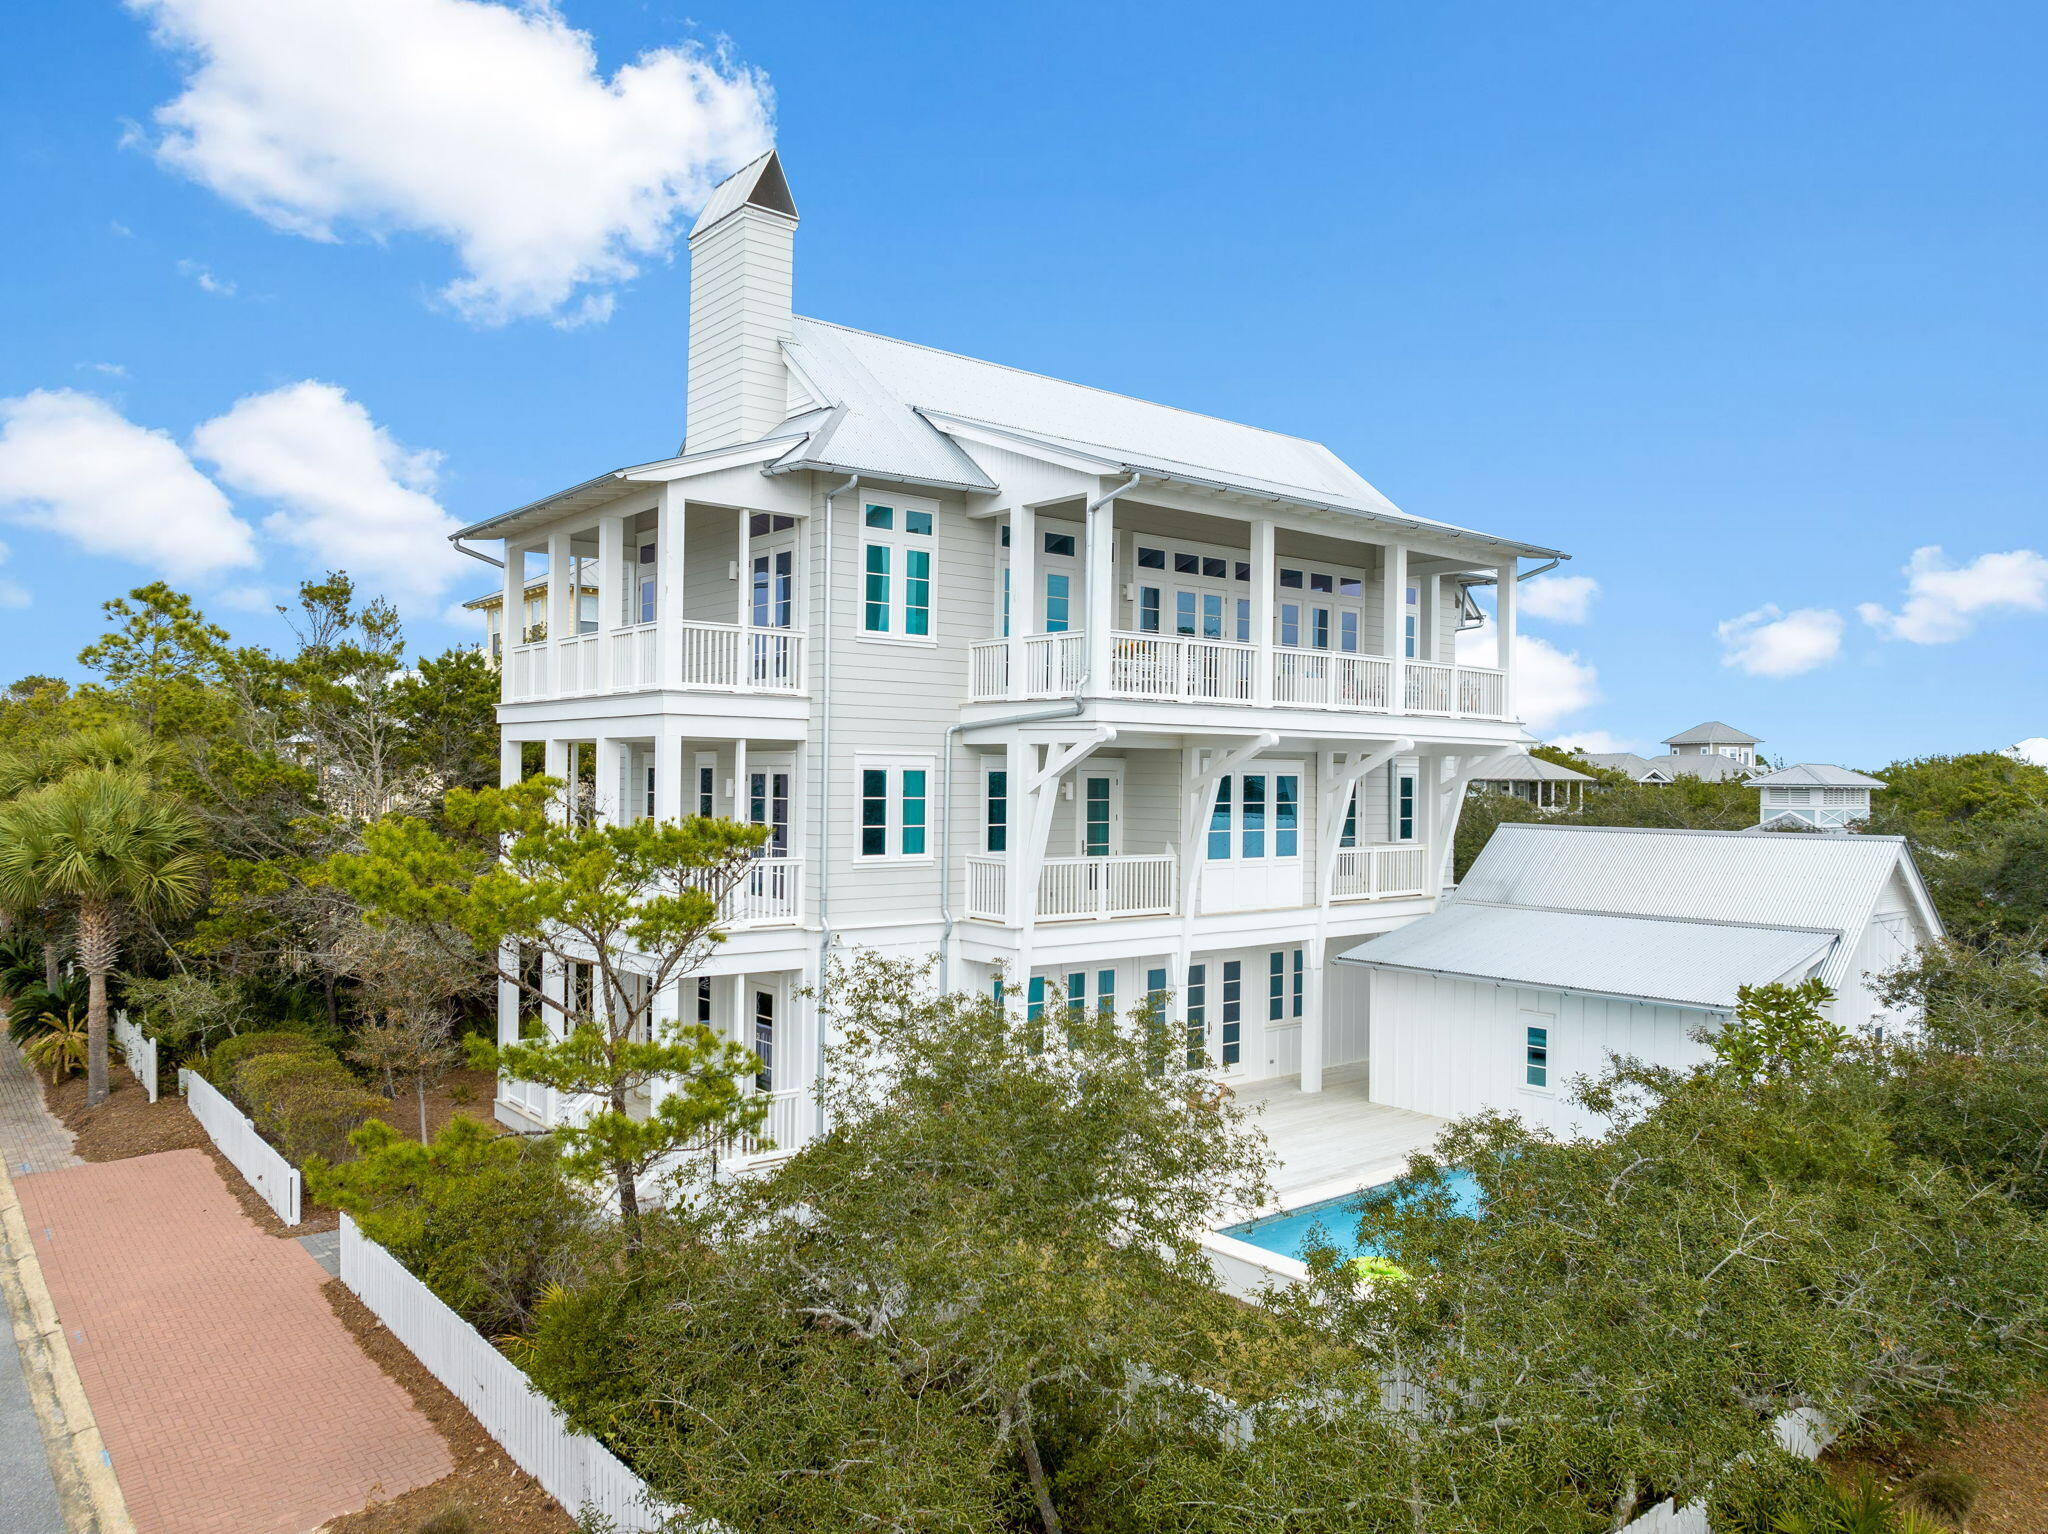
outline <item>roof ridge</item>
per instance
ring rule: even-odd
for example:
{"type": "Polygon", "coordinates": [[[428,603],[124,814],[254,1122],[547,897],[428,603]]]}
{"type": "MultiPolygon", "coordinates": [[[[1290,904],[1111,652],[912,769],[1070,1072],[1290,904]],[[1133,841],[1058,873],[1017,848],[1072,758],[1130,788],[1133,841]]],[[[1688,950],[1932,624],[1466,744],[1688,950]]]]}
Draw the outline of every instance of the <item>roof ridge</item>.
{"type": "Polygon", "coordinates": [[[1181,414],[1199,420],[1229,425],[1298,443],[1314,448],[1343,463],[1327,444],[1301,435],[1143,397],[1128,392],[1085,383],[928,344],[916,342],[845,324],[800,315],[794,317],[825,327],[1017,374],[1181,414]]]}
{"type": "Polygon", "coordinates": [[[1590,916],[1685,925],[1816,935],[1839,941],[1844,935],[1843,929],[1768,922],[1736,921],[1638,911],[1624,911],[1575,906],[1561,906],[1476,900],[1454,900],[1450,902],[1472,908],[1533,911],[1565,915],[1590,916]]]}
{"type": "MultiPolygon", "coordinates": [[[[1548,822],[1515,822],[1501,822],[1494,833],[1509,830],[1538,830],[1548,832],[1607,833],[1716,837],[1755,839],[1750,833],[1756,828],[1737,830],[1717,830],[1708,828],[1571,825],[1548,822]]],[[[1886,843],[1902,847],[1907,841],[1903,836],[1862,833],[1847,833],[1822,839],[1810,839],[1816,845],[1852,845],[1858,843],[1886,843]]],[[[1796,843],[1805,844],[1809,839],[1792,838],[1796,843]]]]}

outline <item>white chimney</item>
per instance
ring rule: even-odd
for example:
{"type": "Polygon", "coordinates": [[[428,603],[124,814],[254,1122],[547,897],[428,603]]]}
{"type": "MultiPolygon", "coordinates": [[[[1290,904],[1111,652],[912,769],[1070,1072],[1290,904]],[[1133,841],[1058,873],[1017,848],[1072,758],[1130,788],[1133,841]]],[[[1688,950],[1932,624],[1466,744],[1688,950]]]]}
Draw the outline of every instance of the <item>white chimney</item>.
{"type": "Polygon", "coordinates": [[[779,345],[792,335],[793,245],[798,216],[776,152],[771,151],[730,176],[715,189],[689,236],[691,276],[685,452],[697,452],[759,440],[787,416],[787,376],[779,345]]]}

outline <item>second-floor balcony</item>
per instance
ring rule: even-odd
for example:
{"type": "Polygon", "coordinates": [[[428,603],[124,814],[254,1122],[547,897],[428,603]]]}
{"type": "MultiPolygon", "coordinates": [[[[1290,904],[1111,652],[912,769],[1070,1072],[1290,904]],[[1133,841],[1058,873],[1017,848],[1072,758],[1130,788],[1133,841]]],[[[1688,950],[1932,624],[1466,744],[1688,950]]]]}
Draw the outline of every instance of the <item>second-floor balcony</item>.
{"type": "Polygon", "coordinates": [[[1171,702],[1326,709],[1358,713],[1413,714],[1496,719],[1507,717],[1506,680],[1499,670],[1289,646],[1260,647],[1249,643],[1182,636],[1121,632],[1111,635],[1106,679],[1088,678],[1088,644],[1082,632],[1062,632],[980,642],[971,647],[970,702],[990,702],[1058,698],[1081,692],[1110,697],[1171,702]]]}
{"type": "MultiPolygon", "coordinates": [[[[1169,852],[1102,856],[1047,857],[1042,862],[1037,881],[1035,919],[1044,923],[1180,914],[1184,888],[1177,856],[1169,852]]],[[[1340,902],[1419,897],[1429,892],[1429,848],[1422,842],[1407,842],[1339,848],[1331,869],[1330,900],[1340,902]]],[[[1200,902],[1204,909],[1287,908],[1315,900],[1314,884],[1300,864],[1251,888],[1227,865],[1220,864],[1204,879],[1200,902]]],[[[971,919],[1010,922],[1011,862],[1005,854],[971,854],[966,861],[966,912],[971,919]]]]}
{"type": "Polygon", "coordinates": [[[600,632],[577,633],[553,641],[545,637],[512,646],[505,658],[503,697],[507,702],[667,688],[723,692],[801,695],[806,689],[806,636],[797,630],[697,621],[647,623],[600,632]]]}

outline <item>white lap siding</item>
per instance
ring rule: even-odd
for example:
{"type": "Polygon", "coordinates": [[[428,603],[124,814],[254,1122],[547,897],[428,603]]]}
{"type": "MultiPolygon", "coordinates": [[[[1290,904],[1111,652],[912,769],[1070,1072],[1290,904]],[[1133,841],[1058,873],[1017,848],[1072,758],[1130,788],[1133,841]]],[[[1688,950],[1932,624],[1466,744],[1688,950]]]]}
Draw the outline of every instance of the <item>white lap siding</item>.
{"type": "Polygon", "coordinates": [[[1489,1108],[1516,1113],[1531,1122],[1569,1133],[1594,1128],[1593,1120],[1569,1101],[1572,1078],[1602,1073],[1613,1055],[1633,1056],[1657,1064],[1684,1068],[1707,1053],[1689,1034],[1710,1020],[1709,1014],[1688,1009],[1530,989],[1403,971],[1372,971],[1370,1021],[1370,1089],[1373,1101],[1451,1119],[1489,1108]],[[1526,1029],[1533,1024],[1547,1028],[1548,1086],[1534,1090],[1526,1082],[1526,1029]]]}

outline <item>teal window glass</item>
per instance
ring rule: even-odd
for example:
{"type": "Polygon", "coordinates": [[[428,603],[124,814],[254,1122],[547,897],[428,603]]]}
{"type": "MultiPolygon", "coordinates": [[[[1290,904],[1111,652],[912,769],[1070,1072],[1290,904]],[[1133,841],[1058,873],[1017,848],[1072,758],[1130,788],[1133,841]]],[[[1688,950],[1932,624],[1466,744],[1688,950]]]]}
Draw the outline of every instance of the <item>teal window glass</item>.
{"type": "Polygon", "coordinates": [[[908,549],[904,551],[904,634],[925,636],[930,633],[930,577],[931,555],[928,550],[908,549]]]}
{"type": "Polygon", "coordinates": [[[1206,1056],[1207,993],[1205,964],[1192,964],[1188,967],[1184,1014],[1186,1063],[1189,1068],[1200,1068],[1206,1056]]]}
{"type": "Polygon", "coordinates": [[[987,773],[986,790],[986,827],[985,850],[991,852],[1003,852],[1007,850],[1007,770],[994,770],[987,773]]]}
{"type": "Polygon", "coordinates": [[[1066,979],[1065,1003],[1070,1008],[1080,1008],[1086,1006],[1087,994],[1087,977],[1085,972],[1071,972],[1066,979]]]}
{"type": "Polygon", "coordinates": [[[1286,954],[1283,949],[1270,952],[1268,982],[1269,1020],[1279,1021],[1285,1017],[1287,987],[1286,954]]]}
{"type": "Polygon", "coordinates": [[[1047,983],[1044,977],[1034,975],[1028,983],[1026,1014],[1028,1020],[1035,1022],[1042,1021],[1045,1007],[1047,983]]]}
{"type": "Polygon", "coordinates": [[[1208,836],[1208,857],[1213,860],[1228,859],[1231,855],[1231,834],[1232,814],[1231,779],[1226,775],[1218,783],[1208,836]]]}
{"type": "Polygon", "coordinates": [[[890,631],[891,575],[891,548],[882,544],[868,544],[865,551],[864,629],[868,632],[885,633],[890,631]]]}
{"type": "Polygon", "coordinates": [[[1113,1012],[1115,1009],[1116,973],[1114,969],[1102,969],[1097,972],[1097,982],[1095,1002],[1098,1010],[1113,1012]]]}
{"type": "Polygon", "coordinates": [[[865,509],[865,525],[871,528],[887,530],[894,527],[894,512],[892,507],[869,504],[865,509]]]}
{"type": "Polygon", "coordinates": [[[1093,857],[1108,856],[1111,851],[1111,802],[1112,784],[1108,778],[1091,776],[1084,779],[1084,855],[1093,857]]]}
{"type": "Polygon", "coordinates": [[[930,536],[933,531],[933,517],[931,512],[905,509],[903,516],[903,530],[907,533],[915,535],[930,536]]]}
{"type": "Polygon", "coordinates": [[[1305,988],[1305,949],[1297,948],[1292,951],[1292,992],[1291,1015],[1297,1019],[1303,1016],[1305,988]]]}
{"type": "Polygon", "coordinates": [[[1413,840],[1415,833],[1416,797],[1416,780],[1413,775],[1403,774],[1397,779],[1395,839],[1403,841],[1413,840]]]}
{"type": "Polygon", "coordinates": [[[881,769],[865,769],[862,773],[861,855],[866,856],[883,856],[887,854],[888,788],[889,772],[881,769]]]}
{"type": "Polygon", "coordinates": [[[1248,859],[1266,857],[1267,807],[1267,777],[1263,774],[1245,774],[1241,780],[1240,833],[1241,856],[1248,859]]]}
{"type": "Polygon", "coordinates": [[[1358,845],[1357,838],[1357,809],[1356,790],[1354,786],[1352,794],[1347,798],[1344,823],[1340,836],[1340,846],[1344,848],[1354,848],[1358,845]]]}
{"type": "Polygon", "coordinates": [[[927,798],[926,793],[927,770],[922,769],[903,769],[902,774],[901,808],[901,852],[906,856],[922,856],[926,849],[927,798]]]}
{"type": "Polygon", "coordinates": [[[1548,1077],[1548,1048],[1547,1027],[1527,1027],[1525,1041],[1525,1078],[1528,1085],[1538,1087],[1547,1087],[1548,1077]]]}
{"type": "Polygon", "coordinates": [[[1295,775],[1283,774],[1274,776],[1274,856],[1284,858],[1298,855],[1299,815],[1299,779],[1295,775]]]}
{"type": "Polygon", "coordinates": [[[1220,1062],[1226,1068],[1237,1065],[1241,1057],[1242,990],[1242,962],[1230,959],[1222,964],[1220,1062]]]}
{"type": "Polygon", "coordinates": [[[1187,590],[1176,591],[1176,633],[1193,636],[1197,631],[1197,594],[1187,590]]]}
{"type": "Polygon", "coordinates": [[[1311,609],[1312,622],[1311,627],[1311,645],[1319,649],[1329,649],[1331,642],[1331,611],[1326,608],[1317,607],[1311,609]]]}
{"type": "Polygon", "coordinates": [[[1284,646],[1299,646],[1302,628],[1302,607],[1297,603],[1283,603],[1280,607],[1280,643],[1284,646]]]}
{"type": "Polygon", "coordinates": [[[1045,577],[1045,619],[1044,632],[1059,633],[1068,631],[1070,620],[1070,596],[1071,578],[1065,574],[1048,572],[1045,577]]]}
{"type": "Polygon", "coordinates": [[[1144,633],[1156,633],[1160,631],[1161,621],[1161,590],[1156,587],[1141,587],[1139,591],[1138,608],[1138,629],[1144,633]]]}

